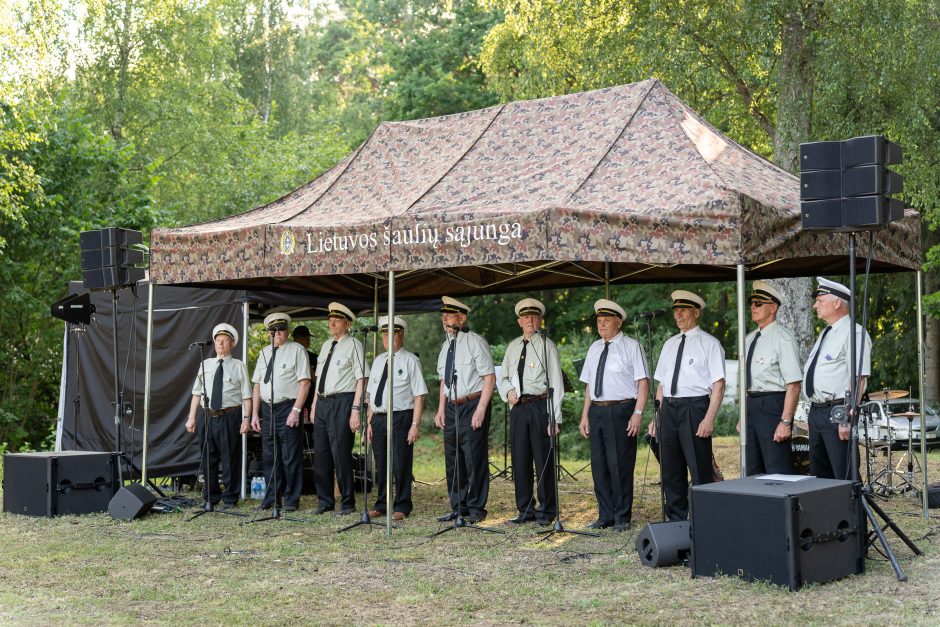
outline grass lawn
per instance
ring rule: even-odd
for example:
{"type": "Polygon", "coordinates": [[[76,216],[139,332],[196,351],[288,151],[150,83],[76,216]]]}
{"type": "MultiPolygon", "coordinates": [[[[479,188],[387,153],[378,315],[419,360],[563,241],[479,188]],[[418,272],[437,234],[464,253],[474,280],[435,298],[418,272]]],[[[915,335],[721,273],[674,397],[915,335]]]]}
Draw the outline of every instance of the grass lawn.
{"type": "MultiPolygon", "coordinates": [[[[493,479],[485,525],[507,531],[502,536],[461,529],[430,539],[440,525],[433,517],[449,510],[444,483],[443,447],[439,437],[423,435],[416,450],[415,476],[420,482],[415,489],[416,510],[389,539],[383,527],[361,527],[340,535],[335,530],[358,519],[327,514],[301,522],[276,521],[243,526],[240,518],[210,514],[186,523],[188,513],[152,514],[132,522],[113,521],[107,514],[42,518],[0,514],[0,623],[343,624],[459,623],[618,624],[939,624],[940,608],[940,543],[937,518],[923,519],[919,501],[906,495],[878,501],[926,554],[916,559],[892,532],[887,537],[910,581],[898,583],[889,563],[872,548],[864,574],[821,585],[810,585],[795,593],[776,586],[727,578],[691,578],[688,567],[648,568],[641,565],[633,545],[643,523],[659,520],[658,465],[643,447],[638,454],[633,528],[622,533],[605,530],[598,539],[563,534],[541,543],[533,524],[514,529],[502,521],[514,515],[512,481],[493,479]]],[[[566,527],[579,530],[596,516],[589,469],[562,483],[562,516],[566,527]]],[[[717,439],[716,454],[727,478],[738,477],[737,439],[717,439]]],[[[929,456],[932,477],[940,470],[940,451],[929,456]]],[[[565,467],[572,472],[584,466],[583,460],[565,460],[565,467]]],[[[303,497],[302,509],[313,510],[316,497],[303,497]]],[[[502,462],[502,449],[492,452],[492,461],[502,462]]],[[[238,506],[247,513],[255,501],[238,506]]]]}

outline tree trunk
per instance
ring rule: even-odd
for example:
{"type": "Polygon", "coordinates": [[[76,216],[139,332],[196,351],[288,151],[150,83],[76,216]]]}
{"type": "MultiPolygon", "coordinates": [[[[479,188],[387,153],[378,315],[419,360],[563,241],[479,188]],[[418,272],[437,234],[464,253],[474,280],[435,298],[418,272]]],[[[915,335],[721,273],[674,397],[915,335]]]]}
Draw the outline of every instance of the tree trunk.
{"type": "MultiPolygon", "coordinates": [[[[818,12],[822,0],[813,0],[804,7],[800,2],[792,1],[782,6],[780,67],[778,79],[777,124],[773,138],[774,146],[774,163],[795,174],[799,169],[799,144],[812,136],[812,110],[815,74],[814,65],[816,56],[812,44],[813,34],[818,28],[818,12]]],[[[808,278],[790,278],[770,281],[781,292],[785,301],[778,314],[778,320],[795,333],[801,352],[801,358],[804,362],[814,342],[812,303],[812,280],[808,278]]]]}

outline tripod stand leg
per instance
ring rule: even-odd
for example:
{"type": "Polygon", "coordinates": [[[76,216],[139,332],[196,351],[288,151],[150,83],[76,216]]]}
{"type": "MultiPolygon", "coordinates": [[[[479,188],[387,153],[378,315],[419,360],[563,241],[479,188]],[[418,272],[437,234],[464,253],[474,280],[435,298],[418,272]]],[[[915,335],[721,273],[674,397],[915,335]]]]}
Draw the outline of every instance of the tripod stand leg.
{"type": "Polygon", "coordinates": [[[875,518],[872,508],[868,502],[867,498],[863,495],[861,501],[863,507],[875,533],[896,574],[897,579],[902,582],[907,581],[907,577],[901,568],[882,531],[880,524],[875,518]]]}
{"type": "MultiPolygon", "coordinates": [[[[873,502],[869,503],[867,498],[863,498],[863,502],[867,507],[867,511],[872,508],[885,522],[885,523],[911,550],[917,556],[922,555],[922,552],[912,541],[880,507],[878,504],[873,502]]],[[[872,519],[872,514],[869,514],[869,518],[872,519]]],[[[874,520],[872,525],[875,525],[874,520]]]]}

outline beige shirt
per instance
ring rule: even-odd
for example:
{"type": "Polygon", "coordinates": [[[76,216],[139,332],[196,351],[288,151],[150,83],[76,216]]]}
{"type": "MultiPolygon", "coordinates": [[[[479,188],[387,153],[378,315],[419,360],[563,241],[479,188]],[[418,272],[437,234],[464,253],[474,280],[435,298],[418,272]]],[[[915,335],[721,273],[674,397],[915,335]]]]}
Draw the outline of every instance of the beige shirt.
{"type": "MultiPolygon", "coordinates": [[[[297,398],[300,381],[305,379],[310,380],[309,358],[304,347],[298,343],[289,340],[279,347],[274,360],[273,378],[274,384],[274,403],[297,398]]],[[[266,383],[264,379],[268,364],[271,360],[272,347],[269,345],[264,347],[256,363],[252,379],[253,383],[259,384],[260,390],[260,397],[263,402],[271,402],[271,385],[270,381],[266,383]]]]}
{"type": "Polygon", "coordinates": [[[455,363],[457,382],[455,391],[450,389],[451,381],[445,381],[445,371],[450,339],[444,341],[439,355],[437,369],[438,375],[445,385],[448,400],[452,397],[459,399],[483,390],[482,377],[496,373],[489,345],[481,336],[473,332],[465,333],[460,332],[456,340],[455,363]]]}
{"type": "MultiPolygon", "coordinates": [[[[823,402],[843,398],[849,387],[850,374],[849,369],[850,337],[850,316],[846,315],[834,323],[820,346],[823,333],[821,333],[807,359],[803,373],[803,396],[806,397],[806,375],[814,356],[819,353],[813,380],[814,394],[809,400],[815,402],[823,402]]],[[[861,376],[869,376],[871,372],[871,339],[867,332],[863,331],[861,325],[856,324],[856,357],[861,367],[861,376]],[[864,334],[864,345],[862,340],[864,334]]]]}
{"type": "MultiPolygon", "coordinates": [[[[229,356],[222,359],[223,375],[223,385],[222,408],[241,407],[244,399],[250,399],[252,395],[250,382],[246,365],[241,361],[229,356]]],[[[206,381],[204,387],[202,380],[203,370],[201,366],[198,370],[192,391],[193,396],[201,396],[204,389],[208,389],[210,397],[216,371],[218,367],[219,357],[204,360],[204,369],[206,381]]]]}
{"type": "MultiPolygon", "coordinates": [[[[552,397],[556,422],[562,423],[562,401],[564,394],[564,384],[557,347],[551,339],[543,338],[539,333],[533,333],[526,348],[526,357],[521,392],[528,395],[539,395],[546,392],[546,368],[548,372],[548,380],[553,392],[552,397]]],[[[520,336],[510,342],[507,348],[497,380],[497,389],[502,399],[508,403],[508,393],[514,390],[519,396],[520,388],[518,369],[519,359],[522,353],[524,336],[520,336]]]]}
{"type": "MultiPolygon", "coordinates": [[[[762,328],[751,360],[751,386],[748,391],[761,392],[774,392],[785,391],[787,384],[802,381],[802,376],[796,339],[790,330],[774,321],[762,328]]],[[[745,342],[745,368],[747,362],[746,358],[757,334],[757,329],[747,335],[745,342]]]]}
{"type": "Polygon", "coordinates": [[[368,362],[365,358],[364,348],[361,342],[349,335],[345,335],[337,341],[331,356],[330,351],[334,339],[329,339],[324,342],[319,353],[316,370],[317,387],[320,387],[322,373],[328,356],[331,361],[323,384],[322,393],[326,395],[355,392],[357,381],[366,377],[369,367],[368,362]]]}
{"type": "MultiPolygon", "coordinates": [[[[393,411],[413,409],[416,397],[428,394],[428,390],[422,374],[420,362],[417,356],[403,348],[395,352],[393,363],[394,372],[393,399],[393,411]]],[[[367,388],[373,411],[377,413],[385,413],[387,392],[389,388],[388,379],[381,399],[375,396],[387,364],[388,352],[378,355],[372,365],[367,388]]]]}

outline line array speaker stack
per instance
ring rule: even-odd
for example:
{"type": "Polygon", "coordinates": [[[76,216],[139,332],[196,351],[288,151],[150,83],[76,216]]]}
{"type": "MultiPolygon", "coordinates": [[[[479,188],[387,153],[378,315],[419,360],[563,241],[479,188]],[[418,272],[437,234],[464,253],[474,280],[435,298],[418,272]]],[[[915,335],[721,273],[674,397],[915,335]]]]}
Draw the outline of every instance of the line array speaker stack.
{"type": "Polygon", "coordinates": [[[85,231],[80,234],[81,262],[83,273],[83,284],[86,289],[99,290],[112,290],[129,285],[134,285],[145,277],[145,270],[135,266],[144,262],[144,253],[142,249],[142,232],[114,227],[109,227],[99,230],[85,231]]]}

